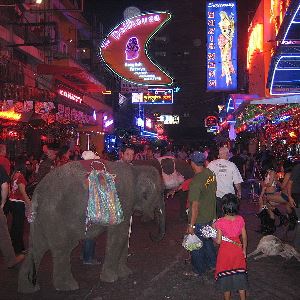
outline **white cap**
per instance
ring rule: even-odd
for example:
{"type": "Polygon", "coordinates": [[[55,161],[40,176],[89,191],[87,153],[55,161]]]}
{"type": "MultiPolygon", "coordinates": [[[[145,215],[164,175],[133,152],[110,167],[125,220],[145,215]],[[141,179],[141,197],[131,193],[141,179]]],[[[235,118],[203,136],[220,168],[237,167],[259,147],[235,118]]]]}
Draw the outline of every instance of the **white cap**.
{"type": "Polygon", "coordinates": [[[95,154],[94,152],[89,150],[90,151],[84,151],[82,154],[82,158],[85,160],[100,159],[100,157],[96,155],[95,154]]]}

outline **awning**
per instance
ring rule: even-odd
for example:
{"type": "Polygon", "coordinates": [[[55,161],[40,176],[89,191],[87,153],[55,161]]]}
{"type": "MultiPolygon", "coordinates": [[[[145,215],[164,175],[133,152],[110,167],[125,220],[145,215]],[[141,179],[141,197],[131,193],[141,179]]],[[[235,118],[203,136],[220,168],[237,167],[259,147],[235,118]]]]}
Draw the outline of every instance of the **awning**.
{"type": "Polygon", "coordinates": [[[267,105],[267,104],[271,105],[275,105],[292,104],[299,104],[300,102],[300,95],[290,95],[292,96],[287,96],[268,98],[263,98],[252,100],[249,104],[259,105],[262,104],[267,105]]]}
{"type": "Polygon", "coordinates": [[[96,93],[100,93],[106,90],[105,86],[95,78],[86,70],[82,68],[63,65],[56,65],[42,64],[37,66],[37,70],[38,74],[53,75],[56,79],[61,81],[76,89],[81,90],[85,92],[96,93]]]}

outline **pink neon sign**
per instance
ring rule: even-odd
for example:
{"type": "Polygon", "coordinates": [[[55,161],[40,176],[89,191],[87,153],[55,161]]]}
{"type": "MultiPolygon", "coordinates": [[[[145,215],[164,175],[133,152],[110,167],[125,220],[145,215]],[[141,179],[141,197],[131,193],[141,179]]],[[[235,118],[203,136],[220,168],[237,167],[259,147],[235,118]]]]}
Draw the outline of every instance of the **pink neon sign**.
{"type": "Polygon", "coordinates": [[[74,101],[78,103],[82,103],[83,99],[82,97],[75,94],[71,92],[61,88],[59,89],[58,90],[58,94],[66,98],[74,101]]]}

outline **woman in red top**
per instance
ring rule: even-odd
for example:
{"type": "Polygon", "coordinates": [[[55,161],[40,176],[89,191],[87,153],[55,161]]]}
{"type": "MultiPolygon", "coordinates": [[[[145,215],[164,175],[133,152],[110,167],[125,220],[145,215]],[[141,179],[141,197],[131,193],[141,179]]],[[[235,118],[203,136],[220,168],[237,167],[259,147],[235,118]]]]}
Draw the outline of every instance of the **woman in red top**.
{"type": "Polygon", "coordinates": [[[31,203],[25,189],[27,183],[25,178],[26,170],[25,158],[17,158],[15,163],[15,167],[11,179],[11,192],[9,196],[9,201],[7,201],[7,212],[11,212],[12,216],[12,223],[10,232],[13,248],[14,246],[15,253],[20,253],[25,250],[23,238],[24,227],[25,209],[25,205],[29,207],[31,203]]]}
{"type": "Polygon", "coordinates": [[[224,293],[224,299],[229,300],[231,297],[231,291],[239,291],[240,297],[241,300],[246,299],[246,290],[248,287],[246,264],[247,235],[246,233],[244,220],[242,216],[237,215],[238,211],[238,200],[236,196],[232,194],[227,194],[222,198],[223,206],[223,211],[225,216],[217,220],[214,224],[214,226],[217,230],[217,243],[220,244],[218,253],[215,276],[218,288],[224,293]],[[221,240],[222,236],[229,238],[236,243],[229,242],[221,240]],[[242,236],[242,241],[241,243],[240,236],[242,236]]]}

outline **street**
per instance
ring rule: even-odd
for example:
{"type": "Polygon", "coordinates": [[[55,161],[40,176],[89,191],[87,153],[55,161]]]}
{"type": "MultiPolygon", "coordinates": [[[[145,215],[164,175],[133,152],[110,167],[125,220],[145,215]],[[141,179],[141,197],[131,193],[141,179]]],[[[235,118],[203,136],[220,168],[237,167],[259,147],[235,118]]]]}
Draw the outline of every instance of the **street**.
{"type": "MultiPolygon", "coordinates": [[[[9,270],[5,268],[2,259],[0,263],[2,276],[1,281],[0,299],[12,300],[16,299],[25,300],[29,299],[58,300],[84,300],[147,299],[222,299],[222,295],[216,291],[212,272],[208,274],[205,281],[195,277],[187,277],[183,275],[184,271],[189,270],[188,254],[181,245],[186,225],[178,220],[178,203],[172,199],[167,199],[167,233],[165,239],[159,243],[152,242],[149,237],[149,232],[155,229],[154,223],[142,223],[139,217],[134,217],[128,261],[129,267],[133,270],[133,274],[128,278],[111,284],[99,281],[101,265],[83,265],[80,259],[80,245],[73,251],[71,259],[73,273],[80,286],[79,291],[69,292],[55,292],[52,283],[52,262],[50,253],[47,253],[42,262],[39,272],[40,291],[34,294],[22,295],[17,293],[17,270],[9,270]]],[[[299,283],[300,273],[300,263],[294,258],[287,260],[279,256],[263,258],[256,261],[252,258],[248,258],[248,269],[250,289],[248,295],[248,299],[263,300],[275,300],[283,299],[287,300],[300,299],[300,287],[299,283]]],[[[245,217],[247,226],[249,246],[248,247],[248,254],[255,249],[260,238],[260,234],[255,232],[259,226],[258,221],[254,214],[257,208],[256,204],[244,199],[241,206],[241,214],[245,217]]],[[[103,262],[105,239],[105,234],[97,239],[97,258],[103,262]]],[[[279,228],[276,233],[280,238],[283,234],[283,229],[279,228]]],[[[237,293],[232,299],[238,299],[237,293]]]]}

